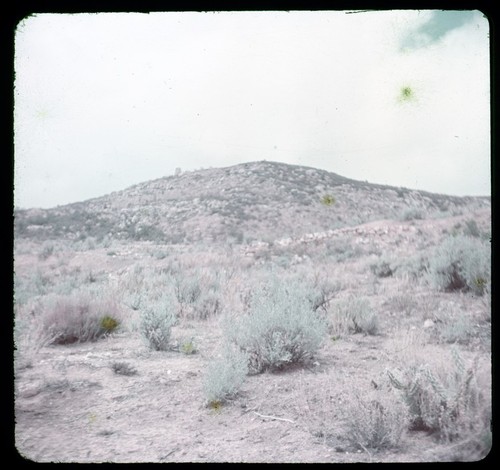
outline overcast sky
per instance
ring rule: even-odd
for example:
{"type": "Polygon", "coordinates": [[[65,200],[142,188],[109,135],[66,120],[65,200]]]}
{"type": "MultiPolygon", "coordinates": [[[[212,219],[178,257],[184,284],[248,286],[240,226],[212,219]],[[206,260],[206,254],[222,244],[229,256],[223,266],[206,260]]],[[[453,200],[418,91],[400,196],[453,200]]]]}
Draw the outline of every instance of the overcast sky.
{"type": "Polygon", "coordinates": [[[226,166],[251,161],[265,160],[312,166],[355,179],[456,195],[490,195],[490,139],[489,24],[479,11],[385,11],[360,13],[356,12],[279,12],[42,14],[26,18],[17,27],[15,47],[15,207],[51,207],[103,195],[141,182],[174,174],[176,167],[186,170],[226,166]]]}

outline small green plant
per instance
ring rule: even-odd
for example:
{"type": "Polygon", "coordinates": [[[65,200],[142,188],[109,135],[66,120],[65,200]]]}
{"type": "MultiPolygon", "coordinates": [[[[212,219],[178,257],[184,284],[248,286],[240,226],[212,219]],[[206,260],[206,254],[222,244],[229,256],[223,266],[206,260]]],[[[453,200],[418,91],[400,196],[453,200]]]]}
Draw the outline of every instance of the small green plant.
{"type": "Polygon", "coordinates": [[[321,202],[325,205],[327,206],[331,206],[335,204],[336,200],[332,195],[326,194],[321,198],[321,202]]]}
{"type": "Polygon", "coordinates": [[[179,345],[179,349],[183,354],[190,355],[194,354],[197,352],[197,348],[193,338],[189,338],[191,339],[185,339],[181,340],[179,345]]]}
{"type": "Polygon", "coordinates": [[[107,315],[104,315],[100,320],[100,325],[102,329],[103,329],[105,333],[110,333],[114,331],[119,327],[120,323],[117,319],[111,316],[107,315]]]}
{"type": "Polygon", "coordinates": [[[248,356],[239,349],[226,345],[222,355],[213,361],[209,363],[203,381],[203,390],[208,406],[214,409],[219,409],[222,404],[227,400],[235,396],[243,383],[248,372],[248,356]]]}
{"type": "Polygon", "coordinates": [[[216,414],[218,414],[221,412],[223,405],[222,401],[218,400],[214,400],[209,402],[208,402],[207,406],[216,414]]]}

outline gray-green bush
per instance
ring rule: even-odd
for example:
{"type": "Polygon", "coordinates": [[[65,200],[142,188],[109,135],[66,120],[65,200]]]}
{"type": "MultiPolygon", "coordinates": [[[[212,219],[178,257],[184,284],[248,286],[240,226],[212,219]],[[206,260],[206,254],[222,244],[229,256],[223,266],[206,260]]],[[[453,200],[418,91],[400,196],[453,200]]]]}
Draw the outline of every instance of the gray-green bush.
{"type": "Polygon", "coordinates": [[[452,361],[444,367],[432,367],[426,364],[413,364],[396,371],[386,371],[393,387],[400,392],[402,400],[409,406],[411,418],[412,429],[430,431],[441,441],[447,442],[471,439],[476,435],[484,432],[489,429],[491,417],[491,396],[488,396],[488,384],[479,384],[477,378],[477,358],[467,365],[456,349],[452,349],[452,361]]]}
{"type": "Polygon", "coordinates": [[[404,221],[419,220],[424,219],[426,215],[424,209],[416,207],[409,207],[404,210],[401,214],[399,218],[404,221]]]}
{"type": "Polygon", "coordinates": [[[490,283],[491,271],[491,248],[489,242],[480,239],[463,236],[448,237],[435,249],[433,254],[430,258],[427,274],[427,279],[433,287],[445,291],[470,290],[481,296],[490,283]]]}
{"type": "Polygon", "coordinates": [[[288,365],[306,362],[312,358],[320,346],[326,334],[326,323],[322,316],[314,310],[312,303],[308,298],[309,292],[296,280],[281,282],[273,277],[266,285],[255,290],[251,296],[249,311],[240,317],[226,320],[225,331],[225,337],[249,355],[249,372],[258,373],[267,369],[272,370],[280,369],[288,365]]]}
{"type": "Polygon", "coordinates": [[[370,269],[375,276],[382,278],[389,277],[393,275],[394,269],[391,265],[390,261],[381,257],[380,259],[370,265],[370,269]]]}
{"type": "Polygon", "coordinates": [[[139,331],[148,347],[157,351],[163,351],[168,350],[170,344],[171,328],[176,322],[175,304],[173,299],[168,296],[159,299],[145,307],[141,312],[139,327],[139,331]]]}
{"type": "Polygon", "coordinates": [[[234,396],[239,390],[244,381],[248,371],[248,357],[244,352],[237,348],[226,345],[222,355],[209,363],[203,379],[203,389],[205,397],[209,406],[215,406],[234,396]]]}

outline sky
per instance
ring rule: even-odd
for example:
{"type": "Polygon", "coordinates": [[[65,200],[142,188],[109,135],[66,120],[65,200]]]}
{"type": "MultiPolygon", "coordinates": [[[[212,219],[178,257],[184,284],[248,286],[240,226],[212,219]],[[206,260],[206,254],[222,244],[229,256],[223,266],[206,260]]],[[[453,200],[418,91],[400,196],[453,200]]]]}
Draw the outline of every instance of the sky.
{"type": "Polygon", "coordinates": [[[264,160],[315,167],[354,179],[453,195],[490,195],[490,87],[488,19],[479,11],[402,10],[361,12],[335,11],[108,13],[86,14],[41,14],[27,17],[18,24],[15,37],[14,128],[14,203],[16,208],[47,208],[98,197],[139,183],[175,174],[176,168],[186,171],[264,160]]]}

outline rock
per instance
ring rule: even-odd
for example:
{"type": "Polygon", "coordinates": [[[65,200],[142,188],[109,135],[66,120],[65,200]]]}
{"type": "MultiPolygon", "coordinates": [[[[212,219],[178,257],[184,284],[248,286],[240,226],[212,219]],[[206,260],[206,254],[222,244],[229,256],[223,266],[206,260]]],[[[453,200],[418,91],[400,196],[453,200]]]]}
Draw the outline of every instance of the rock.
{"type": "Polygon", "coordinates": [[[431,328],[435,325],[433,321],[429,319],[425,320],[424,324],[424,328],[431,328]]]}

